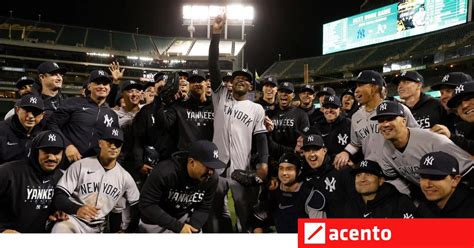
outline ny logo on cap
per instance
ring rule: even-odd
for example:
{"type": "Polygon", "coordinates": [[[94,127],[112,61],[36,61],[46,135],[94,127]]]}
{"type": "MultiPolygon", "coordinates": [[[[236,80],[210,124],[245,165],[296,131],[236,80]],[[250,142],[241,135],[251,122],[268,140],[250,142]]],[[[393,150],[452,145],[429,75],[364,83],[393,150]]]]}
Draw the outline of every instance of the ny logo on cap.
{"type": "Polygon", "coordinates": [[[53,63],[54,67],[59,68],[58,64],[57,63],[53,63]]]}
{"type": "Polygon", "coordinates": [[[166,76],[165,74],[163,77],[163,80],[167,80],[168,78],[167,74],[166,76]]]}
{"type": "Polygon", "coordinates": [[[104,76],[105,76],[105,72],[101,70],[99,70],[98,73],[99,75],[104,76]]]}
{"type": "Polygon", "coordinates": [[[329,88],[325,87],[321,90],[323,91],[327,91],[327,89],[329,88]]]}
{"type": "Polygon", "coordinates": [[[362,72],[360,72],[357,77],[358,78],[360,78],[362,74],[362,72]]]}
{"type": "Polygon", "coordinates": [[[286,82],[282,84],[284,85],[283,86],[287,87],[288,85],[288,83],[286,82]]]}
{"type": "Polygon", "coordinates": [[[136,82],[132,80],[131,79],[130,84],[136,84],[136,82]]]}
{"type": "Polygon", "coordinates": [[[27,78],[28,77],[24,76],[19,79],[21,80],[26,80],[27,78]]]}
{"type": "Polygon", "coordinates": [[[331,102],[334,102],[334,96],[329,96],[328,100],[331,102]]]}
{"type": "Polygon", "coordinates": [[[29,102],[35,104],[37,104],[37,98],[35,97],[30,97],[29,102]]]}
{"type": "Polygon", "coordinates": [[[56,135],[54,134],[49,134],[48,137],[48,141],[55,142],[56,140],[56,135]]]}
{"type": "Polygon", "coordinates": [[[216,159],[218,159],[218,150],[214,150],[213,153],[213,157],[216,159]]]}
{"type": "Polygon", "coordinates": [[[118,129],[112,129],[112,135],[114,136],[118,136],[119,133],[118,129]]]}
{"type": "Polygon", "coordinates": [[[405,70],[401,75],[401,76],[405,76],[407,72],[405,70]]]}
{"type": "Polygon", "coordinates": [[[104,117],[104,123],[106,126],[107,127],[111,127],[113,122],[114,122],[113,117],[110,117],[110,119],[107,113],[104,117]]]}
{"type": "Polygon", "coordinates": [[[434,158],[433,156],[429,156],[425,158],[424,165],[428,166],[432,166],[433,160],[434,162],[434,158]]]}
{"type": "Polygon", "coordinates": [[[360,168],[364,168],[368,166],[368,162],[366,160],[362,160],[364,161],[361,161],[360,166],[360,168]]]}
{"type": "Polygon", "coordinates": [[[464,85],[460,84],[462,85],[457,86],[455,89],[455,94],[458,94],[464,91],[464,85]]]}
{"type": "Polygon", "coordinates": [[[310,136],[307,138],[308,142],[313,142],[314,141],[314,137],[312,136],[310,136]]]}
{"type": "Polygon", "coordinates": [[[379,108],[380,111],[385,111],[387,108],[387,104],[386,103],[382,103],[379,108]]]}
{"type": "Polygon", "coordinates": [[[196,74],[194,75],[198,74],[198,70],[194,70],[193,69],[192,74],[196,74]]]}
{"type": "Polygon", "coordinates": [[[445,82],[449,80],[449,76],[451,75],[447,74],[449,75],[445,75],[442,80],[442,82],[445,82]]]}
{"type": "Polygon", "coordinates": [[[273,81],[273,79],[274,78],[271,77],[267,78],[267,81],[273,81]]]}

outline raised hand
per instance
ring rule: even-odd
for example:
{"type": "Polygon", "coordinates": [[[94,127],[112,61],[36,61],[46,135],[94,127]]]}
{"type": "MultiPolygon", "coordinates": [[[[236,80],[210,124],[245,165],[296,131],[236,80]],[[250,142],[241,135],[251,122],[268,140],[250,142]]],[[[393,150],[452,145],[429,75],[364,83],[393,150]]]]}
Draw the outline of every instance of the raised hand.
{"type": "Polygon", "coordinates": [[[226,16],[225,14],[222,16],[217,16],[214,21],[213,26],[213,34],[220,34],[224,28],[226,21],[226,16]]]}
{"type": "Polygon", "coordinates": [[[124,70],[126,69],[120,69],[120,65],[119,62],[112,62],[109,67],[109,71],[110,71],[113,78],[113,82],[116,83],[122,78],[123,78],[124,70]]]}

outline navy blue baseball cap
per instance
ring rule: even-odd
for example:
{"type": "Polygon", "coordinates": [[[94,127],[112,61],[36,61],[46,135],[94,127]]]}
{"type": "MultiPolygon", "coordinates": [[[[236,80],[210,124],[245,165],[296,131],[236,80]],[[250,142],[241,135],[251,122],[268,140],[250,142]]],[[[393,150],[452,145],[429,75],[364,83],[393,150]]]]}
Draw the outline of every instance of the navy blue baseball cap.
{"type": "Polygon", "coordinates": [[[31,85],[35,83],[36,82],[33,78],[25,76],[22,77],[17,81],[15,86],[16,86],[17,89],[22,89],[20,88],[24,86],[25,85],[31,85]]]}
{"type": "Polygon", "coordinates": [[[67,146],[66,145],[64,138],[61,134],[55,131],[51,130],[47,130],[40,133],[36,136],[32,142],[33,145],[34,143],[33,149],[50,148],[58,148],[63,149],[67,146]]]}
{"type": "Polygon", "coordinates": [[[386,83],[383,77],[379,72],[372,70],[364,70],[358,74],[357,78],[349,81],[350,82],[354,83],[373,84],[382,87],[386,86],[386,83]]]}
{"type": "Polygon", "coordinates": [[[101,137],[102,140],[116,140],[122,142],[124,141],[124,137],[123,132],[120,128],[116,127],[107,127],[102,134],[101,137]]]}
{"type": "Polygon", "coordinates": [[[187,78],[189,77],[189,73],[185,71],[178,71],[178,76],[183,76],[187,78]]]}
{"type": "Polygon", "coordinates": [[[377,107],[376,111],[376,115],[370,118],[372,120],[377,120],[382,117],[389,116],[404,116],[404,110],[403,106],[399,103],[395,101],[384,101],[377,107]]]}
{"type": "Polygon", "coordinates": [[[384,176],[383,172],[380,166],[377,162],[369,160],[363,160],[350,172],[352,175],[356,175],[359,173],[363,172],[367,172],[369,173],[381,177],[379,176],[384,176]]]}
{"type": "Polygon", "coordinates": [[[199,140],[192,143],[189,148],[189,157],[190,157],[202,163],[207,167],[213,169],[221,169],[226,167],[226,164],[219,160],[218,149],[216,145],[210,141],[206,140],[199,140]]]}
{"type": "Polygon", "coordinates": [[[341,98],[342,98],[346,95],[352,95],[350,96],[354,97],[354,91],[351,89],[347,89],[341,94],[341,98]]]}
{"type": "Polygon", "coordinates": [[[405,80],[414,82],[419,83],[424,83],[424,79],[423,76],[416,71],[404,71],[398,76],[392,79],[391,83],[397,85],[399,84],[401,80],[405,80]]]}
{"type": "Polygon", "coordinates": [[[303,142],[303,146],[300,148],[303,149],[303,150],[309,147],[316,147],[320,148],[325,147],[324,141],[322,137],[320,135],[314,134],[310,134],[305,136],[304,137],[303,142]]]}
{"type": "Polygon", "coordinates": [[[334,89],[330,87],[324,87],[316,94],[316,98],[317,96],[318,98],[323,95],[329,95],[334,96],[336,93],[334,89]]]}
{"type": "Polygon", "coordinates": [[[133,80],[127,80],[123,82],[121,86],[121,93],[125,92],[124,91],[132,89],[143,90],[143,85],[133,80]]]}
{"type": "Polygon", "coordinates": [[[17,106],[23,108],[28,107],[35,108],[39,110],[44,111],[44,103],[41,97],[33,94],[28,94],[23,96],[22,96],[20,100],[16,105],[17,106]]]}
{"type": "Polygon", "coordinates": [[[279,159],[278,164],[285,163],[294,164],[299,172],[302,168],[303,163],[300,157],[295,154],[296,153],[290,152],[285,152],[279,159]]]}
{"type": "Polygon", "coordinates": [[[247,77],[248,81],[251,83],[253,83],[253,77],[251,72],[247,69],[241,69],[243,70],[238,70],[233,72],[232,75],[232,79],[233,79],[237,76],[243,76],[247,77]]]}
{"type": "Polygon", "coordinates": [[[60,68],[58,64],[54,62],[47,61],[40,64],[37,69],[39,74],[44,74],[48,73],[50,74],[54,72],[58,72],[61,74],[65,74],[67,71],[67,69],[61,67],[60,68]]]}
{"type": "Polygon", "coordinates": [[[300,90],[299,92],[301,93],[302,92],[311,92],[309,93],[314,94],[315,92],[314,88],[312,88],[314,87],[308,84],[305,84],[300,90]]]}
{"type": "Polygon", "coordinates": [[[340,108],[341,106],[341,102],[338,96],[333,95],[331,96],[325,96],[322,105],[322,107],[333,107],[340,108]]]}
{"type": "Polygon", "coordinates": [[[188,81],[191,83],[197,82],[199,83],[206,80],[206,76],[204,72],[202,70],[196,69],[194,70],[192,70],[189,74],[188,81]]]}
{"type": "Polygon", "coordinates": [[[290,82],[282,82],[278,87],[278,91],[290,91],[292,94],[294,91],[294,85],[290,82]]]}
{"type": "Polygon", "coordinates": [[[162,72],[159,72],[155,74],[154,77],[154,82],[158,82],[162,80],[166,80],[167,78],[166,74],[162,72]]]}
{"type": "Polygon", "coordinates": [[[464,98],[469,96],[473,97],[474,95],[474,81],[469,81],[463,83],[459,85],[455,88],[455,95],[448,101],[447,106],[450,108],[456,108],[464,98]]]}
{"type": "Polygon", "coordinates": [[[447,153],[440,151],[436,152],[426,153],[420,160],[420,167],[417,171],[418,174],[423,175],[445,176],[450,175],[459,175],[459,165],[457,159],[447,153]]]}
{"type": "Polygon", "coordinates": [[[263,78],[263,80],[261,80],[262,87],[263,86],[268,84],[271,85],[272,87],[276,87],[278,84],[277,79],[274,77],[271,76],[263,78]]]}
{"type": "Polygon", "coordinates": [[[112,79],[106,71],[102,70],[93,70],[90,74],[89,78],[89,82],[93,82],[95,83],[100,82],[104,82],[111,83],[112,81],[112,79]]]}
{"type": "Polygon", "coordinates": [[[224,81],[228,81],[232,79],[232,72],[225,72],[224,74],[223,72],[222,79],[224,81]]]}
{"type": "Polygon", "coordinates": [[[468,74],[461,72],[452,72],[445,75],[442,80],[441,83],[431,86],[432,91],[433,90],[440,90],[442,86],[446,86],[454,89],[454,88],[462,83],[469,81],[472,81],[472,77],[468,74]]]}

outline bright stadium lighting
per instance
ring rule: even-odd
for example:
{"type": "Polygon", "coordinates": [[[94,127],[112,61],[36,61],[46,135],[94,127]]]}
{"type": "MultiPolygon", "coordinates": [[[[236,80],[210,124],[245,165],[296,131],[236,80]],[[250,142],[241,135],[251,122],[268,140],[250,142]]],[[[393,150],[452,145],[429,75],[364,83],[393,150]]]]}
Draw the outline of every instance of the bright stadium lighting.
{"type": "Polygon", "coordinates": [[[153,58],[149,57],[139,57],[139,60],[142,61],[146,61],[150,62],[153,61],[153,58]]]}
{"type": "Polygon", "coordinates": [[[92,52],[90,53],[85,53],[89,56],[102,57],[114,57],[114,55],[106,53],[98,53],[92,52]]]}
{"type": "Polygon", "coordinates": [[[137,56],[127,56],[127,59],[132,60],[137,60],[140,58],[137,56]]]}

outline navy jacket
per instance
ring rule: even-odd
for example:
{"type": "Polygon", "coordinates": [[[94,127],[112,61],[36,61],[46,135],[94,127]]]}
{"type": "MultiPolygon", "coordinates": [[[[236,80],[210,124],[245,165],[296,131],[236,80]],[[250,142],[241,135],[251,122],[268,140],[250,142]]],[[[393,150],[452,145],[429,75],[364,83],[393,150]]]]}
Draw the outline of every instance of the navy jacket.
{"type": "Polygon", "coordinates": [[[4,121],[0,122],[0,164],[10,161],[22,159],[26,157],[29,149],[31,145],[31,141],[41,130],[41,125],[36,125],[33,129],[29,135],[26,130],[22,125],[19,120],[16,114],[10,118],[4,121]]]}
{"type": "Polygon", "coordinates": [[[97,155],[98,149],[98,141],[106,127],[114,127],[119,128],[119,123],[117,114],[105,104],[99,106],[88,97],[67,98],[47,121],[48,128],[61,133],[66,137],[66,146],[73,144],[79,151],[83,157],[93,156],[97,155]]]}

